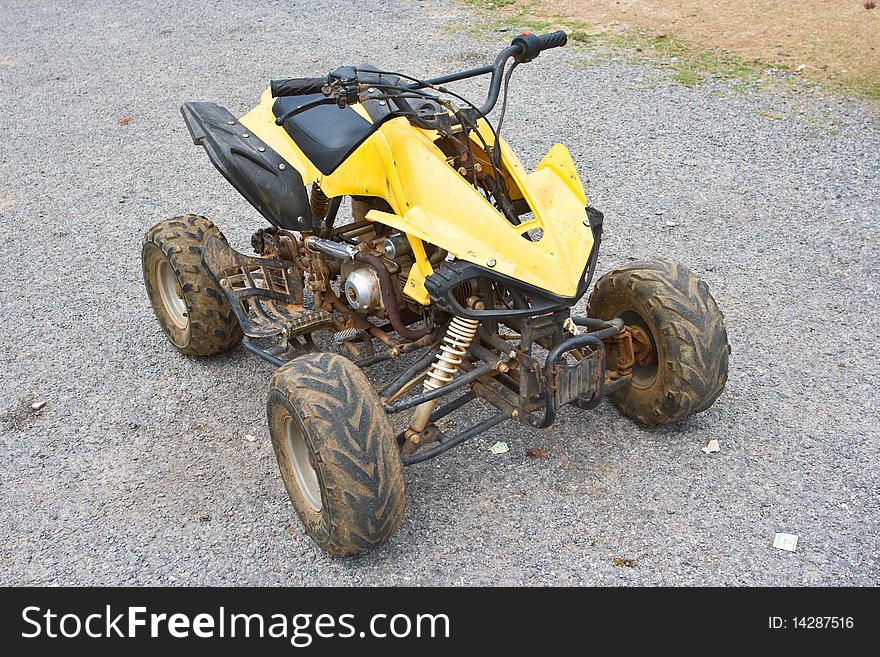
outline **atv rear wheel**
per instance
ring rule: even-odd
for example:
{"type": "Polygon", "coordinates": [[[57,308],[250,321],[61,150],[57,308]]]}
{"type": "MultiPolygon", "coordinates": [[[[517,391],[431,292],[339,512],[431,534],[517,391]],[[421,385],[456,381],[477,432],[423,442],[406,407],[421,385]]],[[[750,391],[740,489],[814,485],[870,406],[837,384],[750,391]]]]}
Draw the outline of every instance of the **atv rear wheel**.
{"type": "Polygon", "coordinates": [[[202,250],[208,238],[214,236],[225,239],[217,227],[206,218],[195,215],[186,215],[157,223],[145,234],[142,251],[142,265],[145,286],[157,319],[171,342],[182,353],[192,356],[208,356],[220,353],[237,345],[242,337],[242,331],[228,302],[201,263],[202,250]]]}
{"type": "Polygon", "coordinates": [[[638,326],[650,337],[655,357],[633,367],[631,384],[613,393],[611,399],[625,415],[644,424],[663,425],[706,410],[720,395],[727,381],[729,345],[723,316],[705,284],[688,268],[672,260],[650,260],[632,263],[608,273],[598,280],[588,303],[588,315],[607,320],[620,317],[625,324],[638,326]]]}
{"type": "Polygon", "coordinates": [[[268,422],[274,450],[281,474],[291,500],[308,533],[322,549],[333,555],[349,555],[364,552],[387,541],[396,533],[403,519],[405,507],[405,476],[395,436],[378,396],[361,370],[345,357],[329,353],[312,353],[297,358],[277,370],[270,380],[267,407],[268,422]]]}

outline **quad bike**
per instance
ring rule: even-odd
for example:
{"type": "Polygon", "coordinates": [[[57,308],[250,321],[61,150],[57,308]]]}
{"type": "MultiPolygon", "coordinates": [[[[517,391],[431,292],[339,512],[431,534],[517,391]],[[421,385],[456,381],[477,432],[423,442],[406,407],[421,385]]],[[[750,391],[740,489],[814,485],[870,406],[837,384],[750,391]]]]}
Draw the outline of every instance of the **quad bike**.
{"type": "Polygon", "coordinates": [[[338,68],[325,77],[272,81],[255,108],[240,118],[214,103],[187,102],[181,110],[195,144],[203,146],[217,169],[272,225],[252,234],[253,256],[235,251],[209,219],[191,214],[158,223],[145,234],[142,256],[145,284],[156,315],[172,344],[184,354],[209,357],[239,344],[278,368],[269,381],[267,408],[269,430],[284,484],[310,536],[334,556],[362,552],[387,541],[401,525],[405,502],[404,466],[428,460],[510,419],[540,429],[551,425],[564,404],[593,409],[606,395],[630,418],[649,425],[665,424],[707,409],[721,393],[727,379],[728,345],[723,318],[707,288],[690,269],[670,260],[635,261],[598,279],[583,317],[570,314],[594,278],[604,215],[589,205],[576,168],[565,146],[556,143],[530,174],[500,136],[512,70],[567,40],[566,32],[545,35],[521,34],[487,66],[426,80],[367,66],[338,68]],[[445,87],[449,82],[491,74],[488,99],[480,108],[445,87]],[[444,429],[451,414],[467,409],[479,399],[494,412],[451,436],[444,429]],[[344,198],[350,198],[352,221],[337,221],[344,198]],[[487,118],[503,91],[502,110],[494,127],[487,118]],[[378,365],[382,381],[373,384],[363,372],[378,365]]]}

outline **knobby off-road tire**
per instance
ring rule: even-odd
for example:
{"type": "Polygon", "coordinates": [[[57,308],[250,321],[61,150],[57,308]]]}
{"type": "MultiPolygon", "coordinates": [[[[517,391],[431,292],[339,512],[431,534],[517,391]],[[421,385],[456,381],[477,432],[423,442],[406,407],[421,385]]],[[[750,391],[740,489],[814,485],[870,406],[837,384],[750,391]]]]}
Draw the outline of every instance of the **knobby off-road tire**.
{"type": "Polygon", "coordinates": [[[377,395],[362,371],[345,357],[329,353],[314,353],[299,357],[277,370],[270,380],[267,405],[268,420],[273,446],[283,480],[293,504],[307,531],[319,546],[332,555],[349,555],[364,552],[389,540],[400,527],[405,511],[405,476],[394,432],[377,395]]]}
{"type": "Polygon", "coordinates": [[[142,263],[145,286],[155,314],[172,344],[181,352],[191,356],[212,356],[236,346],[242,339],[241,328],[227,300],[201,263],[202,250],[208,238],[215,235],[226,241],[219,229],[205,217],[194,215],[186,215],[157,223],[145,234],[142,251],[142,263]]]}
{"type": "Polygon", "coordinates": [[[729,344],[723,316],[705,284],[690,269],[673,260],[649,260],[632,263],[608,273],[599,279],[588,303],[588,315],[607,320],[620,316],[626,324],[638,324],[650,334],[656,354],[656,365],[634,368],[632,383],[613,394],[611,399],[625,415],[639,422],[650,425],[663,425],[706,410],[720,395],[727,381],[729,344]]]}

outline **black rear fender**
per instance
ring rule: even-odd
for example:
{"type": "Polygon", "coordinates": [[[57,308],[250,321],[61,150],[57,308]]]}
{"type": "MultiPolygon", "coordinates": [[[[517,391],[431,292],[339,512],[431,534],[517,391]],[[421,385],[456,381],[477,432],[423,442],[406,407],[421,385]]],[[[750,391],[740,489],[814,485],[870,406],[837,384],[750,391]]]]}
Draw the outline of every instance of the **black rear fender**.
{"type": "Polygon", "coordinates": [[[213,164],[234,187],[274,226],[292,230],[311,230],[312,222],[307,191],[301,174],[265,143],[247,130],[228,110],[214,103],[204,102],[188,102],[180,108],[194,143],[205,148],[213,164]]]}

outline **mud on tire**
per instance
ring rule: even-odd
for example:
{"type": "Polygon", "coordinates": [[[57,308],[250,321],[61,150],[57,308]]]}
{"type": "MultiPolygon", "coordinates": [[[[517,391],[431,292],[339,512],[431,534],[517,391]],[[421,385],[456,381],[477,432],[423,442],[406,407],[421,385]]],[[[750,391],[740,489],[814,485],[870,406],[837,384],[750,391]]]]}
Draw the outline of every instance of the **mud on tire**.
{"type": "Polygon", "coordinates": [[[644,424],[659,425],[679,420],[707,409],[723,391],[727,379],[729,344],[723,316],[705,284],[688,268],[673,260],[649,260],[631,263],[608,273],[598,280],[588,303],[588,315],[607,320],[620,316],[627,324],[637,323],[649,333],[657,356],[656,364],[646,368],[634,368],[633,382],[612,395],[612,400],[625,415],[644,424]]]}
{"type": "Polygon", "coordinates": [[[362,371],[346,358],[329,352],[300,356],[277,370],[269,381],[267,411],[271,438],[281,474],[291,500],[309,535],[327,552],[334,555],[349,555],[364,552],[390,539],[400,527],[405,511],[405,476],[394,433],[377,395],[362,371]]]}
{"type": "Polygon", "coordinates": [[[242,337],[242,331],[228,302],[201,263],[202,248],[210,236],[224,237],[218,228],[204,216],[186,215],[158,223],[145,233],[142,250],[142,265],[145,286],[156,317],[172,344],[182,353],[192,356],[208,356],[220,353],[237,345],[242,337]]]}

